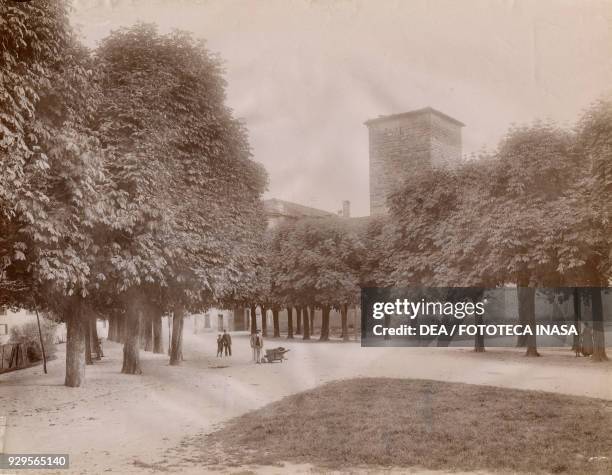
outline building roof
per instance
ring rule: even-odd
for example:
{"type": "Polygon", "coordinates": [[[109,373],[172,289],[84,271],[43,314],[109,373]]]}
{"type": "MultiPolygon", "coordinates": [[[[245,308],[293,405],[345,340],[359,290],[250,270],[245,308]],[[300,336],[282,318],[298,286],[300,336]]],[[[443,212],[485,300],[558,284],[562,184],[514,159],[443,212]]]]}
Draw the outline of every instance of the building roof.
{"type": "Polygon", "coordinates": [[[264,200],[264,209],[267,215],[272,215],[296,218],[313,217],[322,217],[335,216],[335,214],[330,212],[311,207],[306,206],[295,203],[274,198],[270,199],[264,200]]]}
{"type": "Polygon", "coordinates": [[[427,107],[415,110],[402,113],[384,116],[380,116],[376,118],[367,120],[364,124],[368,126],[378,123],[384,122],[388,120],[399,119],[414,116],[425,114],[434,114],[458,126],[463,127],[465,126],[465,124],[435,109],[431,107],[427,107]]]}

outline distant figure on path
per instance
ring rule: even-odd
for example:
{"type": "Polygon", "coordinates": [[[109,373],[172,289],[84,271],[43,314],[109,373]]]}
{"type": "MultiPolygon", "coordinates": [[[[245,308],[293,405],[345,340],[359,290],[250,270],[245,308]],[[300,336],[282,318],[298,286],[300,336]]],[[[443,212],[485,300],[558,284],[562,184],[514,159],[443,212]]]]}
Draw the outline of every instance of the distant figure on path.
{"type": "Polygon", "coordinates": [[[230,356],[232,355],[231,348],[232,341],[231,340],[231,336],[225,329],[223,332],[222,340],[222,344],[225,352],[225,356],[230,356]]]}
{"type": "Polygon", "coordinates": [[[217,357],[221,357],[223,353],[223,344],[224,346],[223,338],[221,334],[218,334],[217,341],[217,357]]]}
{"type": "Polygon", "coordinates": [[[260,330],[256,330],[256,333],[251,335],[250,340],[251,347],[253,351],[253,359],[257,364],[261,363],[261,351],[263,347],[263,338],[260,334],[260,330]]]}

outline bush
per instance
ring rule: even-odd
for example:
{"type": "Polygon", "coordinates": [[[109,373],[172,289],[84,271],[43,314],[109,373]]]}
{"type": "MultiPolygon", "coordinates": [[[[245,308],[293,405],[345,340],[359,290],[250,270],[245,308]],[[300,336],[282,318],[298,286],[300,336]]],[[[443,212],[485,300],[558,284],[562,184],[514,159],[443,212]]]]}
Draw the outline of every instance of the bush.
{"type": "MultiPolygon", "coordinates": [[[[9,343],[23,343],[27,344],[28,359],[31,361],[37,361],[42,360],[42,353],[40,345],[38,326],[37,321],[32,321],[19,326],[12,326],[9,343]]],[[[43,318],[41,321],[41,330],[47,359],[53,357],[56,351],[55,338],[57,323],[43,318]]]]}

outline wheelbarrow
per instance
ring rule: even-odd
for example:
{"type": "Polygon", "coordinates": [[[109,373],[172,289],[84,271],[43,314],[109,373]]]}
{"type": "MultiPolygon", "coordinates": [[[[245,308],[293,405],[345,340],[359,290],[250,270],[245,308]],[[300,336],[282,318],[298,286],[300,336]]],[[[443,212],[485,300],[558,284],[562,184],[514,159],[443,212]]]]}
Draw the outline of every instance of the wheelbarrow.
{"type": "Polygon", "coordinates": [[[281,347],[270,349],[265,350],[264,362],[271,363],[278,361],[282,362],[286,359],[284,354],[291,350],[281,347]]]}

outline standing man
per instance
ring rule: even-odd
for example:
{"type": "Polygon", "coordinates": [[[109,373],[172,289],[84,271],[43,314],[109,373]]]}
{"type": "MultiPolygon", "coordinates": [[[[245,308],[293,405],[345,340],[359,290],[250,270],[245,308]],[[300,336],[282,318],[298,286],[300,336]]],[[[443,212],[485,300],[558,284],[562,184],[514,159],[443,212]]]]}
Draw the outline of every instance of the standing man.
{"type": "Polygon", "coordinates": [[[260,330],[256,330],[256,333],[251,335],[250,340],[251,347],[253,351],[253,359],[257,364],[261,363],[261,351],[263,347],[263,339],[260,334],[260,330]]]}
{"type": "Polygon", "coordinates": [[[217,357],[222,357],[223,351],[223,338],[221,334],[218,334],[217,341],[217,357]]]}
{"type": "Polygon", "coordinates": [[[231,335],[225,330],[224,329],[222,338],[224,351],[225,351],[225,356],[230,356],[232,355],[231,348],[232,341],[231,340],[231,335]]]}

